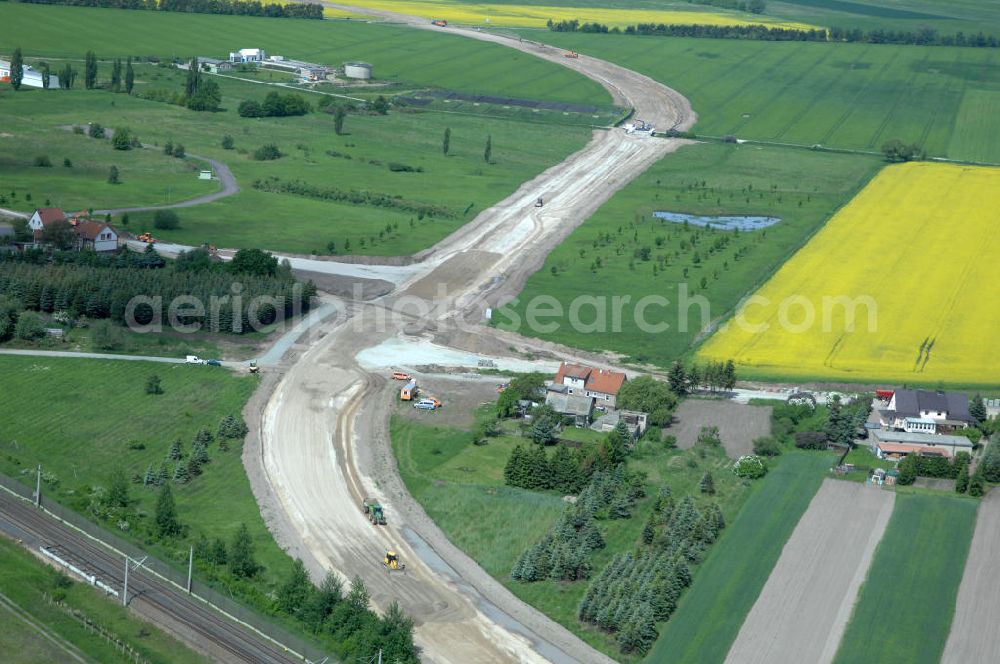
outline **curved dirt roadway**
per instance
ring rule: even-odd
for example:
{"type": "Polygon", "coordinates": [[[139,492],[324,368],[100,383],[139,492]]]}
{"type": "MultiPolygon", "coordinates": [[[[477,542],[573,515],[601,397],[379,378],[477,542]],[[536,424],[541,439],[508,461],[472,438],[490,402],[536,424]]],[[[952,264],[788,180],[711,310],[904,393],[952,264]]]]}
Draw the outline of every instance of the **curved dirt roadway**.
{"type": "MultiPolygon", "coordinates": [[[[276,386],[254,427],[260,429],[261,453],[247,455],[251,477],[264,477],[254,489],[279,542],[305,559],[314,573],[333,568],[345,576],[362,575],[379,609],[395,599],[416,622],[415,638],[425,660],[437,662],[563,661],[606,662],[612,661],[510,593],[449,542],[429,518],[405,518],[424,512],[402,487],[390,454],[387,427],[391,391],[384,378],[364,372],[355,359],[359,351],[402,333],[412,321],[385,320],[385,305],[407,300],[424,306],[417,317],[440,326],[499,282],[512,288],[523,265],[544,255],[615,192],[683,142],[631,136],[615,131],[598,131],[586,147],[525,185],[422,256],[426,260],[399,292],[375,306],[354,304],[298,358],[276,386]],[[362,516],[357,505],[363,495],[376,495],[388,505],[389,527],[373,528],[362,516]],[[406,574],[386,575],[379,562],[385,548],[399,549],[408,566],[406,574]],[[423,542],[444,561],[432,569],[423,542]],[[546,206],[538,211],[533,204],[537,195],[546,195],[546,206]]],[[[641,118],[669,126],[688,128],[695,120],[686,101],[668,88],[616,66],[581,56],[580,61],[561,58],[561,52],[464,29],[468,36],[519,48],[577,69],[608,86],[618,102],[635,106],[641,118]]],[[[423,18],[409,22],[425,28],[423,18]]]]}
{"type": "MultiPolygon", "coordinates": [[[[212,202],[231,196],[242,191],[236,179],[227,165],[217,160],[189,153],[188,157],[208,162],[212,167],[222,185],[222,189],[212,193],[199,196],[174,203],[158,205],[126,207],[93,211],[95,215],[116,214],[139,212],[163,209],[176,209],[185,208],[212,202]]],[[[151,149],[153,146],[143,144],[144,148],[151,149]]]]}

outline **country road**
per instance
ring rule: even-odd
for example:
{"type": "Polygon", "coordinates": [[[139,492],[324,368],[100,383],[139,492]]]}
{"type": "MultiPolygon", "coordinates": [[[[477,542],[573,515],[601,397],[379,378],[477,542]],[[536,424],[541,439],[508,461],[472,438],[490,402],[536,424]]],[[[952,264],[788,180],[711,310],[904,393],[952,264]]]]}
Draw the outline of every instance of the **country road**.
{"type": "MultiPolygon", "coordinates": [[[[682,146],[684,141],[633,136],[616,129],[595,131],[589,145],[527,183],[443,241],[419,255],[393,293],[369,303],[349,302],[342,316],[327,322],[279,380],[274,380],[246,411],[251,430],[247,448],[258,451],[244,457],[261,510],[280,544],[302,559],[315,577],[332,568],[345,576],[362,575],[380,611],[396,600],[415,621],[415,639],[426,662],[567,662],[608,663],[612,660],[513,595],[452,544],[407,493],[396,470],[387,434],[392,391],[383,375],[362,368],[356,356],[363,351],[405,335],[416,319],[436,329],[447,340],[448,331],[484,305],[514,295],[551,249],[615,193],[659,159],[682,146]],[[374,529],[359,512],[361,498],[371,495],[387,505],[389,526],[374,529]],[[407,574],[387,576],[379,562],[387,547],[399,551],[407,565],[407,574]],[[404,302],[417,303],[421,313],[395,318],[385,314],[404,302]],[[545,195],[545,208],[534,208],[536,198],[545,195]]],[[[514,48],[575,69],[604,85],[618,104],[636,109],[637,116],[661,127],[690,128],[696,119],[687,101],[675,91],[624,68],[581,55],[578,60],[562,58],[560,50],[467,29],[449,27],[449,32],[514,48]]],[[[430,30],[427,20],[350,8],[430,30]]],[[[486,337],[495,333],[483,328],[478,333],[486,337]]]]}
{"type": "MultiPolygon", "coordinates": [[[[180,201],[174,203],[157,205],[125,207],[99,210],[94,211],[94,215],[118,214],[149,211],[163,209],[180,209],[213,202],[240,192],[241,190],[235,177],[227,165],[221,161],[189,153],[188,157],[209,162],[223,188],[219,191],[180,201]]],[[[148,145],[143,145],[144,148],[152,148],[148,145]]]]}

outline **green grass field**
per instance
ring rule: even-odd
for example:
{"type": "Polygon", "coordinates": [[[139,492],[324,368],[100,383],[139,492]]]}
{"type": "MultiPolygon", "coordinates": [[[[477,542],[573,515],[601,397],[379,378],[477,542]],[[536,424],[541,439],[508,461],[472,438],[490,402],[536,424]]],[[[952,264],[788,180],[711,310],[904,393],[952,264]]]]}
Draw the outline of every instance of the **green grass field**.
{"type": "MultiPolygon", "coordinates": [[[[0,390],[6,397],[0,417],[0,470],[33,483],[33,468],[39,463],[58,481],[45,486],[50,496],[71,507],[85,511],[91,487],[105,486],[113,470],[120,467],[129,475],[144,472],[150,463],[157,469],[174,439],[181,438],[185,451],[190,451],[193,435],[203,426],[215,431],[222,416],[239,413],[256,385],[256,378],[233,376],[229,371],[212,367],[108,361],[4,356],[0,360],[0,390]],[[145,395],[144,384],[151,373],[160,376],[165,393],[157,396],[145,395]],[[131,442],[144,444],[146,449],[128,449],[131,442]]],[[[214,443],[210,447],[211,462],[202,475],[186,485],[173,487],[181,522],[189,526],[189,542],[200,536],[230,538],[244,521],[254,538],[258,559],[264,566],[265,585],[275,585],[291,566],[291,559],[276,545],[262,519],[241,462],[239,445],[223,453],[214,443]]],[[[156,556],[176,562],[187,560],[188,541],[182,540],[171,543],[141,543],[156,556]]],[[[139,513],[153,514],[157,492],[133,483],[131,493],[139,513]]]]}
{"type": "Polygon", "coordinates": [[[742,509],[713,547],[695,575],[693,585],[681,599],[674,615],[662,630],[646,661],[658,664],[680,663],[709,664],[723,661],[747,614],[755,602],[786,542],[835,459],[832,455],[820,453],[793,453],[785,454],[778,466],[756,485],[742,509]]]}
{"type": "Polygon", "coordinates": [[[485,92],[497,95],[589,104],[610,104],[610,96],[598,84],[570,70],[503,47],[439,33],[357,21],[312,21],[55,6],[43,6],[5,2],[0,7],[0,43],[22,46],[26,56],[81,58],[90,47],[102,58],[126,55],[189,58],[195,55],[225,58],[233,48],[262,47],[267,53],[334,66],[350,60],[362,60],[373,64],[375,79],[446,88],[463,92],[485,92]]]}
{"type": "MultiPolygon", "coordinates": [[[[56,585],[57,574],[49,567],[11,542],[0,537],[0,592],[49,632],[57,641],[71,644],[97,662],[123,662],[121,651],[99,635],[86,629],[62,608],[49,602],[45,597],[60,596],[68,608],[78,611],[95,623],[118,636],[151,662],[160,663],[194,664],[208,661],[156,627],[134,617],[115,600],[103,596],[93,588],[76,581],[66,588],[56,585]]],[[[40,636],[36,629],[0,606],[0,644],[3,648],[3,660],[9,664],[40,664],[59,661],[71,661],[66,651],[40,636]]]]}
{"type": "MultiPolygon", "coordinates": [[[[587,588],[587,583],[536,582],[528,584],[511,581],[510,570],[520,553],[544,535],[566,507],[559,494],[528,491],[503,485],[503,468],[515,444],[530,445],[527,439],[517,437],[515,428],[508,426],[505,435],[490,439],[487,445],[473,446],[468,433],[459,429],[426,426],[396,415],[392,421],[392,442],[402,477],[408,488],[448,537],[487,571],[521,598],[599,649],[626,663],[637,660],[620,652],[613,638],[598,629],[583,625],[576,620],[577,607],[587,588]]],[[[729,470],[723,451],[708,451],[704,459],[693,451],[666,450],[659,444],[642,440],[629,465],[647,472],[649,497],[638,502],[632,519],[601,521],[599,525],[609,546],[593,554],[594,571],[602,569],[616,553],[629,549],[636,543],[659,486],[669,485],[677,498],[690,494],[700,504],[706,500],[698,490],[698,482],[707,469],[713,473],[717,491],[715,498],[727,520],[734,518],[750,491],[729,470]]]]}
{"type": "Polygon", "coordinates": [[[1000,6],[990,0],[951,0],[944,2],[937,0],[897,0],[891,3],[884,0],[770,0],[767,4],[767,15],[785,19],[827,26],[858,27],[865,29],[916,30],[930,26],[945,34],[953,34],[961,30],[968,34],[974,34],[981,31],[987,34],[1000,34],[1000,6]]]}
{"type": "MultiPolygon", "coordinates": [[[[650,361],[663,365],[690,351],[706,321],[720,318],[799,247],[882,166],[876,158],[754,145],[701,144],[685,147],[661,160],[610,200],[549,255],[543,267],[530,278],[515,304],[498,311],[494,318],[497,326],[591,350],[612,350],[639,361],[650,361]],[[556,331],[544,332],[524,324],[529,303],[538,296],[555,296],[567,314],[574,298],[597,296],[607,301],[604,329],[573,326],[568,314],[551,320],[560,324],[556,331]],[[708,231],[652,218],[653,210],[710,215],[759,215],[780,217],[780,222],[766,229],[750,232],[708,231]],[[649,306],[642,314],[649,324],[670,326],[643,331],[636,319],[636,304],[645,296],[667,297],[669,304],[649,306]],[[622,309],[621,326],[614,327],[612,297],[632,297],[622,309]],[[681,291],[686,286],[690,298],[702,296],[708,300],[707,317],[699,305],[684,306],[681,291]],[[726,247],[710,255],[708,250],[715,242],[728,240],[726,247]],[[649,261],[635,255],[644,247],[650,248],[649,261]],[[691,246],[696,232],[699,237],[697,246],[691,246]]],[[[584,324],[594,321],[594,308],[584,306],[579,317],[584,324]]]]}
{"type": "MultiPolygon", "coordinates": [[[[175,231],[155,231],[157,238],[195,245],[207,242],[220,246],[254,246],[300,253],[327,253],[331,241],[338,253],[408,254],[430,246],[515,189],[523,182],[585,144],[591,132],[583,127],[545,125],[463,115],[393,112],[386,116],[352,114],[346,118],[342,137],[333,132],[334,116],[319,111],[299,118],[241,119],[234,110],[244,98],[263,99],[268,87],[229,79],[217,79],[221,84],[225,113],[196,113],[179,107],[100,90],[82,90],[14,93],[9,87],[0,91],[0,101],[17,119],[0,139],[0,156],[5,148],[18,155],[7,170],[17,174],[6,196],[15,200],[7,206],[28,210],[46,200],[69,207],[101,207],[88,202],[88,186],[101,195],[113,189],[115,204],[172,202],[219,185],[197,181],[197,172],[154,150],[122,152],[57,127],[94,121],[110,127],[130,126],[146,144],[183,143],[187,152],[216,158],[228,164],[243,189],[239,194],[210,204],[178,210],[182,228],[175,231]],[[394,208],[324,201],[252,190],[253,180],[273,175],[287,181],[300,180],[316,186],[383,193],[450,209],[453,217],[427,217],[394,208]],[[66,180],[63,171],[82,171],[61,166],[63,154],[71,149],[97,164],[83,179],[66,180]],[[29,168],[37,148],[19,154],[19,145],[35,141],[56,143],[48,149],[54,168],[29,168]],[[259,162],[247,154],[267,142],[275,142],[286,156],[276,161],[259,162]],[[135,168],[118,161],[124,186],[105,185],[107,164],[121,156],[135,160],[135,168]],[[422,173],[390,172],[390,161],[425,169],[422,173]],[[483,152],[487,136],[493,137],[493,164],[484,163],[483,152]],[[446,127],[452,130],[449,156],[442,154],[442,138],[446,127]],[[236,150],[224,150],[219,143],[224,134],[233,135],[236,150]],[[163,180],[140,169],[163,167],[163,180]]],[[[137,90],[182,90],[184,72],[144,65],[137,68],[137,90]]],[[[132,213],[127,231],[152,230],[152,213],[132,213]]]]}
{"type": "MultiPolygon", "coordinates": [[[[38,207],[60,207],[68,211],[162,204],[169,199],[174,201],[214,192],[219,189],[218,182],[198,180],[197,173],[206,163],[193,159],[179,160],[151,150],[114,150],[108,140],[100,141],[49,126],[40,127],[38,114],[14,112],[6,115],[0,137],[0,195],[4,199],[2,206],[26,211],[38,207]],[[108,184],[108,174],[112,164],[120,170],[120,184],[108,184]],[[34,162],[37,157],[48,157],[52,167],[35,167],[34,162]],[[68,168],[63,162],[67,159],[71,162],[68,168]]],[[[56,92],[28,91],[14,95],[4,89],[0,98],[24,109],[47,106],[61,101],[56,92]]],[[[81,116],[80,123],[88,121],[81,116]]]]}
{"type": "Polygon", "coordinates": [[[1000,49],[744,41],[552,33],[540,37],[550,43],[625,65],[677,89],[689,98],[700,119],[694,131],[712,136],[734,135],[744,139],[878,151],[884,141],[894,138],[922,144],[930,155],[1000,163],[1000,142],[995,139],[996,117],[978,105],[980,96],[1000,92],[1000,49]],[[970,98],[968,110],[960,110],[970,98]],[[955,142],[955,135],[967,137],[955,142]]]}
{"type": "Polygon", "coordinates": [[[838,664],[847,664],[860,661],[876,663],[905,661],[915,664],[933,664],[940,660],[949,632],[958,590],[975,525],[978,502],[964,497],[923,494],[898,494],[890,522],[877,550],[834,661],[838,664]],[[885,620],[892,615],[893,629],[886,629],[885,620]]]}

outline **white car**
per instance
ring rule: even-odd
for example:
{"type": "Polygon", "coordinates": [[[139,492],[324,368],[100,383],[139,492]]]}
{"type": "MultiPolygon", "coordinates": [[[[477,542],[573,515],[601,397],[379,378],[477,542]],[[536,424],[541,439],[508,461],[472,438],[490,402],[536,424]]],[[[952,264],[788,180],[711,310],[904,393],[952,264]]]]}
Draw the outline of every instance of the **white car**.
{"type": "Polygon", "coordinates": [[[186,358],[185,363],[190,364],[205,364],[206,361],[194,355],[187,355],[186,358]]]}

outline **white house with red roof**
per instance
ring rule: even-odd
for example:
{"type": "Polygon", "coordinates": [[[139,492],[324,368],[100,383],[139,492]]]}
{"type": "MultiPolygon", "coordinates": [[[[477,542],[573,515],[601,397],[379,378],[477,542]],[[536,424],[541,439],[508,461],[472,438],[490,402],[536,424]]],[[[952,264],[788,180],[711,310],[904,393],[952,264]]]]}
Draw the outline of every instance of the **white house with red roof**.
{"type": "Polygon", "coordinates": [[[32,232],[34,241],[36,245],[40,244],[43,230],[58,221],[65,221],[70,224],[77,239],[77,250],[89,249],[100,252],[107,251],[114,251],[118,249],[119,239],[118,233],[111,225],[101,221],[95,221],[87,218],[84,212],[68,215],[61,208],[40,208],[35,210],[28,221],[28,227],[32,232]]]}
{"type": "Polygon", "coordinates": [[[576,396],[580,396],[594,399],[596,407],[601,410],[614,410],[617,405],[617,396],[621,388],[627,379],[625,373],[608,370],[599,369],[565,362],[561,364],[552,387],[561,392],[576,396]]]}

